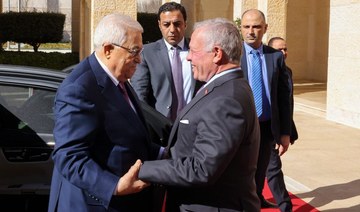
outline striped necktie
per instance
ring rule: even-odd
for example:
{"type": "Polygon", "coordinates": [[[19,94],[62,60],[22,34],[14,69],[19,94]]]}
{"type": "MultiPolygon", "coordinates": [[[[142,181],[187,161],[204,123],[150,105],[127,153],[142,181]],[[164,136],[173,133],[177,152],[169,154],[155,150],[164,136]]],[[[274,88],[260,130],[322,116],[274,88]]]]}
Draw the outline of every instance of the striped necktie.
{"type": "Polygon", "coordinates": [[[254,98],[257,115],[259,117],[259,121],[265,121],[269,119],[270,113],[270,106],[268,100],[266,96],[265,88],[263,78],[262,69],[262,65],[261,61],[260,54],[257,50],[251,50],[252,59],[251,61],[252,69],[251,74],[252,72],[252,87],[254,98]]]}

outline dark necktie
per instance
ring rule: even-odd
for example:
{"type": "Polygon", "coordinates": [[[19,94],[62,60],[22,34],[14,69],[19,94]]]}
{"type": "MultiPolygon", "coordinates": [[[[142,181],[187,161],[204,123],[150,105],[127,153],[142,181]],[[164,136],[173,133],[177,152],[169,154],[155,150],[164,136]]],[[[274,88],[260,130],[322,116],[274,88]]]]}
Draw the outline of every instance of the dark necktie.
{"type": "Polygon", "coordinates": [[[119,83],[118,85],[120,90],[128,104],[132,107],[128,94],[126,89],[125,84],[124,82],[119,82],[119,83]]]}
{"type": "Polygon", "coordinates": [[[177,46],[178,47],[170,47],[173,51],[171,64],[172,68],[172,72],[175,90],[176,92],[176,98],[173,97],[171,117],[172,120],[175,120],[176,117],[179,112],[185,105],[184,95],[183,86],[182,65],[181,59],[179,54],[181,49],[177,46]]]}
{"type": "Polygon", "coordinates": [[[258,116],[260,121],[265,121],[269,119],[270,112],[270,106],[267,98],[266,95],[262,72],[261,60],[259,52],[257,50],[253,50],[251,51],[252,59],[252,87],[254,98],[257,115],[258,116]]]}

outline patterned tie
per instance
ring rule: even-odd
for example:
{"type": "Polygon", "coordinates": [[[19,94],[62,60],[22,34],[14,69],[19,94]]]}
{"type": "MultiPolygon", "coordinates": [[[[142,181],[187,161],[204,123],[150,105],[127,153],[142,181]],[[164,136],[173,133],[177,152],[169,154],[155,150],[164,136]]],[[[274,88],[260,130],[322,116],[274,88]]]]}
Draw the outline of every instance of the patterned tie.
{"type": "Polygon", "coordinates": [[[179,112],[185,105],[184,95],[183,86],[182,65],[181,59],[179,54],[181,49],[177,46],[178,47],[170,47],[173,51],[172,60],[171,62],[173,79],[177,99],[173,98],[172,106],[171,119],[174,120],[179,112]]]}
{"type": "Polygon", "coordinates": [[[263,106],[262,108],[263,103],[264,91],[265,91],[264,86],[262,74],[261,61],[259,52],[256,50],[251,50],[252,58],[252,87],[255,103],[257,115],[259,117],[262,115],[263,111],[263,106]]]}

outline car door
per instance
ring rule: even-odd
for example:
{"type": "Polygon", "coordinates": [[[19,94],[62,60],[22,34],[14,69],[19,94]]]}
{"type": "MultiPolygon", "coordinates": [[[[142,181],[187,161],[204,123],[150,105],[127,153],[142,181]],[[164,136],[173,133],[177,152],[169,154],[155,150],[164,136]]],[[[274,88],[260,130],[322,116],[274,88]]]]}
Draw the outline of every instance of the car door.
{"type": "Polygon", "coordinates": [[[12,211],[46,211],[50,187],[53,164],[51,157],[54,145],[53,132],[54,125],[53,110],[52,111],[55,94],[58,86],[67,74],[40,68],[5,65],[0,65],[0,211],[11,208],[12,211]]]}
{"type": "Polygon", "coordinates": [[[55,90],[47,90],[34,88],[30,86],[6,85],[0,85],[0,174],[0,194],[27,194],[31,193],[38,194],[48,194],[53,165],[50,157],[54,143],[52,133],[54,123],[52,115],[52,108],[55,90]]]}

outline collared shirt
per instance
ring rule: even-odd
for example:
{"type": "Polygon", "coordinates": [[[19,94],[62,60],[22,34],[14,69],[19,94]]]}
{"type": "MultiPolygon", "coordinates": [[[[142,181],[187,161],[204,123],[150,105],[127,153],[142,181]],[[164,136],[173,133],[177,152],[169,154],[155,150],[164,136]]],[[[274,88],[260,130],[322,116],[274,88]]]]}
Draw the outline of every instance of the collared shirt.
{"type": "MultiPolygon", "coordinates": [[[[265,87],[266,95],[269,101],[270,106],[271,104],[270,97],[270,93],[268,76],[267,72],[268,74],[266,63],[265,56],[263,52],[263,46],[261,43],[261,45],[258,49],[254,49],[258,51],[259,51],[260,57],[261,59],[262,73],[264,85],[265,87]]],[[[246,53],[247,64],[248,70],[247,68],[249,83],[251,87],[253,87],[252,78],[252,62],[253,56],[252,58],[251,50],[253,50],[253,48],[244,42],[245,51],[246,53]]]]}
{"type": "MultiPolygon", "coordinates": [[[[182,63],[182,68],[183,82],[184,98],[186,103],[189,103],[192,98],[193,94],[192,83],[192,73],[191,64],[190,62],[186,60],[187,54],[188,56],[188,52],[187,48],[185,51],[185,39],[183,38],[178,44],[178,46],[182,49],[179,53],[182,63]]],[[[173,50],[170,48],[174,47],[171,45],[164,39],[166,46],[168,50],[169,61],[171,61],[172,60],[173,50]]]]}
{"type": "MultiPolygon", "coordinates": [[[[101,60],[98,57],[95,51],[95,57],[97,61],[98,61],[100,65],[104,70],[116,87],[120,86],[119,85],[119,82],[113,75],[110,71],[105,64],[103,64],[101,60]]],[[[129,97],[129,101],[130,105],[135,113],[137,113],[135,108],[130,98],[129,97]]],[[[124,89],[126,89],[125,87],[124,89]]]]}
{"type": "Polygon", "coordinates": [[[215,75],[207,82],[205,82],[207,83],[203,85],[202,88],[206,87],[206,86],[216,79],[226,74],[228,74],[236,71],[240,71],[241,70],[240,67],[236,68],[227,70],[215,75]]]}
{"type": "MultiPolygon", "coordinates": [[[[95,51],[95,57],[97,61],[98,61],[100,65],[106,73],[110,78],[116,87],[117,86],[119,85],[119,81],[117,80],[106,66],[106,65],[102,63],[102,62],[98,57],[95,51]]],[[[164,153],[165,148],[164,147],[160,147],[159,154],[158,152],[157,160],[161,159],[164,153]]],[[[130,104],[136,114],[136,111],[134,106],[131,101],[130,99],[130,104]]],[[[116,189],[114,192],[115,195],[116,191],[116,189]]]]}

